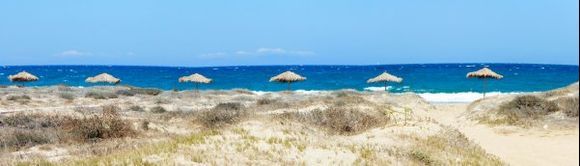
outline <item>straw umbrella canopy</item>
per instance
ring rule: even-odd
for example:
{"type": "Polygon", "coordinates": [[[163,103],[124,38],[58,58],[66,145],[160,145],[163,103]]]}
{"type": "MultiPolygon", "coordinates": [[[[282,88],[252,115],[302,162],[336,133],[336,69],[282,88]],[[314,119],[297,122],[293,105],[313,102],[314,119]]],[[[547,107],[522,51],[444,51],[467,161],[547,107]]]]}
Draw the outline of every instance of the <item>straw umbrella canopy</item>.
{"type": "Polygon", "coordinates": [[[22,82],[22,83],[26,82],[30,82],[39,80],[40,79],[36,76],[25,71],[23,71],[13,75],[9,75],[8,78],[11,82],[22,82]]]}
{"type": "Polygon", "coordinates": [[[302,81],[306,80],[306,77],[303,77],[291,71],[286,71],[274,77],[273,77],[268,81],[273,82],[289,83],[288,84],[287,90],[291,90],[291,83],[295,82],[302,81]]]}
{"type": "Polygon", "coordinates": [[[200,74],[196,73],[193,74],[188,76],[186,76],[180,77],[178,80],[180,83],[191,82],[196,84],[196,90],[198,89],[198,85],[201,84],[208,84],[212,82],[212,79],[210,79],[200,74]]]}
{"type": "Polygon", "coordinates": [[[102,73],[93,77],[88,77],[85,81],[85,82],[92,83],[102,83],[117,84],[121,82],[121,80],[107,73],[102,73]]]}
{"type": "Polygon", "coordinates": [[[498,79],[498,80],[503,78],[503,76],[497,73],[486,67],[476,71],[467,73],[466,77],[469,78],[477,78],[482,79],[484,80],[483,85],[483,96],[485,99],[485,92],[487,81],[485,80],[490,79],[498,79]]]}
{"type": "Polygon", "coordinates": [[[384,83],[384,90],[387,91],[387,83],[390,82],[394,82],[399,83],[403,81],[403,79],[396,76],[390,74],[385,71],[381,74],[375,77],[368,80],[367,79],[367,83],[384,83]]]}

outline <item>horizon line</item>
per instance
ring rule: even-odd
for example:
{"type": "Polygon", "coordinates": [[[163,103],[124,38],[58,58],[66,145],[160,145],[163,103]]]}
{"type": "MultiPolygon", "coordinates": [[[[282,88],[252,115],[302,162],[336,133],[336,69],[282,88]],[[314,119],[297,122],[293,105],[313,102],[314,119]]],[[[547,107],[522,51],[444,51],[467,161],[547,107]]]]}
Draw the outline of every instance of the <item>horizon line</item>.
{"type": "Polygon", "coordinates": [[[568,66],[580,66],[579,64],[560,64],[538,63],[514,63],[496,62],[492,63],[480,62],[453,63],[443,62],[445,63],[409,63],[387,64],[284,64],[262,65],[226,65],[204,66],[192,66],[170,65],[135,65],[113,64],[58,64],[36,65],[0,65],[0,66],[5,67],[10,67],[43,66],[99,66],[122,67],[159,67],[196,68],[222,67],[248,67],[252,66],[259,67],[266,67],[289,66],[377,66],[400,65],[437,65],[454,64],[485,65],[503,65],[507,64],[530,65],[545,65],[568,66]]]}

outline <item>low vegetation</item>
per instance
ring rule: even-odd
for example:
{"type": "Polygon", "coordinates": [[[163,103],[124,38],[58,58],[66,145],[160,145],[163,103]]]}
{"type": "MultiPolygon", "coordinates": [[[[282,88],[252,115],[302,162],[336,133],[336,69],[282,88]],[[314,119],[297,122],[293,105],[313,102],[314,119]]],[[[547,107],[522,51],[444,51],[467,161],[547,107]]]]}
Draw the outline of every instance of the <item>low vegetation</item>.
{"type": "Polygon", "coordinates": [[[437,134],[423,138],[417,138],[410,150],[407,154],[410,159],[421,165],[507,165],[498,158],[485,152],[481,147],[471,141],[460,132],[451,128],[445,127],[437,134]]]}
{"type": "Polygon", "coordinates": [[[579,97],[575,96],[577,97],[566,97],[560,98],[556,100],[555,101],[558,105],[560,109],[563,113],[569,117],[578,118],[579,114],[579,97]]]}
{"type": "Polygon", "coordinates": [[[31,99],[31,97],[27,95],[10,95],[6,97],[6,100],[12,101],[16,101],[29,100],[31,99]]]}
{"type": "Polygon", "coordinates": [[[155,96],[163,92],[163,91],[158,89],[152,88],[145,88],[131,87],[128,91],[128,92],[133,94],[148,95],[155,96]]]}
{"type": "Polygon", "coordinates": [[[291,112],[285,113],[280,116],[283,119],[292,120],[308,124],[312,124],[321,128],[325,129],[331,133],[335,133],[339,134],[348,135],[359,133],[368,129],[384,125],[389,121],[388,117],[381,114],[373,114],[353,109],[342,107],[332,107],[325,110],[316,110],[305,113],[295,112],[291,112]]]}
{"type": "Polygon", "coordinates": [[[76,97],[74,93],[67,92],[63,92],[59,94],[59,97],[67,100],[74,100],[76,97]]]}
{"type": "Polygon", "coordinates": [[[95,91],[90,91],[85,94],[85,98],[103,99],[107,99],[118,98],[118,95],[112,92],[106,91],[99,91],[93,90],[95,91]]]}
{"type": "Polygon", "coordinates": [[[49,115],[37,113],[33,114],[18,113],[13,115],[7,116],[0,118],[0,147],[5,151],[16,150],[22,148],[41,144],[54,143],[77,142],[93,142],[105,139],[126,137],[136,134],[131,125],[127,120],[121,119],[117,113],[118,108],[114,106],[104,106],[101,115],[94,115],[86,117],[76,117],[60,115],[49,115]]]}
{"type": "Polygon", "coordinates": [[[161,106],[156,106],[151,108],[150,107],[150,112],[153,113],[164,113],[168,111],[163,107],[161,106]]]}
{"type": "Polygon", "coordinates": [[[205,127],[212,128],[222,127],[228,125],[234,124],[238,122],[247,117],[248,117],[249,113],[244,106],[239,103],[220,103],[211,109],[202,112],[197,116],[196,121],[204,125],[205,127]]]}

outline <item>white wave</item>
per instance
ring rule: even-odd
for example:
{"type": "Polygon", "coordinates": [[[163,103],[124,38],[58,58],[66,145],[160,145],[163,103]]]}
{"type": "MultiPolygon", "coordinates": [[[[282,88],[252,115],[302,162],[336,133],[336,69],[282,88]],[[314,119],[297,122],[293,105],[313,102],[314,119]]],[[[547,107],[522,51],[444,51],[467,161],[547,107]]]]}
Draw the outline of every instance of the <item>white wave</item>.
{"type": "MultiPolygon", "coordinates": [[[[386,89],[383,87],[367,87],[363,89],[366,91],[383,91],[386,89]]],[[[387,90],[390,90],[394,88],[391,86],[387,86],[387,90]]]]}
{"type": "MultiPolygon", "coordinates": [[[[321,93],[328,92],[330,91],[320,90],[304,90],[301,89],[297,90],[292,90],[293,92],[303,94],[317,94],[321,93]]],[[[262,95],[270,93],[275,93],[279,91],[250,91],[253,93],[258,95],[262,95]]]]}
{"type": "MultiPolygon", "coordinates": [[[[472,92],[459,92],[457,93],[419,93],[417,94],[426,100],[426,101],[440,103],[455,103],[472,102],[479,99],[483,98],[483,94],[482,93],[472,92]]],[[[488,97],[502,95],[520,94],[524,92],[512,92],[508,93],[496,92],[488,92],[490,93],[486,93],[486,97],[488,97]]]]}

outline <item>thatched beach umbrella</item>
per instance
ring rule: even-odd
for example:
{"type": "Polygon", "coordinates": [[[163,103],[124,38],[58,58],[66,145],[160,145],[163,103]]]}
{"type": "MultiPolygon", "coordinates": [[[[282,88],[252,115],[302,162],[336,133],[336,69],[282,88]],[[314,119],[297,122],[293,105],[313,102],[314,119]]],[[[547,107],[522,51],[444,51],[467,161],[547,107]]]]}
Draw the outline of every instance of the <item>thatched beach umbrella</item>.
{"type": "Polygon", "coordinates": [[[390,82],[394,82],[398,83],[402,82],[403,79],[390,74],[385,71],[381,74],[375,77],[368,80],[367,79],[367,83],[384,83],[384,88],[386,92],[387,90],[387,83],[390,82]]]}
{"type": "Polygon", "coordinates": [[[180,83],[189,82],[195,83],[196,87],[196,91],[198,89],[198,85],[201,84],[208,84],[212,82],[212,79],[210,79],[200,74],[196,73],[189,76],[184,76],[179,78],[178,80],[180,83]]]}
{"type": "Polygon", "coordinates": [[[288,84],[287,90],[291,90],[291,83],[294,82],[302,81],[306,80],[306,77],[303,77],[291,71],[287,71],[273,77],[268,81],[273,82],[289,83],[288,84]]]}
{"type": "Polygon", "coordinates": [[[492,79],[502,79],[503,77],[502,75],[498,74],[486,67],[483,68],[477,71],[467,73],[466,77],[469,78],[476,78],[483,79],[483,96],[485,99],[485,91],[487,82],[486,80],[491,78],[492,79]]]}
{"type": "Polygon", "coordinates": [[[11,82],[22,82],[20,83],[28,82],[37,81],[39,78],[36,76],[29,73],[25,71],[23,71],[13,75],[9,75],[8,78],[11,82]]]}
{"type": "Polygon", "coordinates": [[[121,80],[107,73],[104,73],[97,75],[93,77],[88,77],[85,81],[85,82],[92,83],[102,83],[117,84],[121,82],[121,80]]]}

